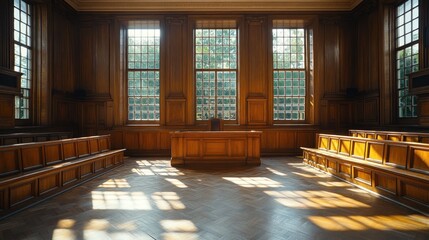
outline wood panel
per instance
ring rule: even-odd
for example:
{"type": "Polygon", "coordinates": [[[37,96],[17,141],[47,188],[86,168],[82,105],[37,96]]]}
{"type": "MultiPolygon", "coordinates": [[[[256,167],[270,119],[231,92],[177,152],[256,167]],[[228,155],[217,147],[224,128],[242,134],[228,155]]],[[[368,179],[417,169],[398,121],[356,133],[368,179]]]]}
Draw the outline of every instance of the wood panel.
{"type": "Polygon", "coordinates": [[[367,156],[365,156],[366,159],[380,163],[382,163],[384,154],[384,144],[376,142],[368,142],[367,145],[368,150],[367,151],[367,156]]]}
{"type": "Polygon", "coordinates": [[[13,127],[15,126],[15,113],[14,109],[15,103],[15,97],[14,95],[6,94],[1,94],[0,92],[0,128],[4,128],[13,127]]]}
{"type": "Polygon", "coordinates": [[[364,184],[370,187],[372,186],[372,173],[370,170],[363,168],[354,166],[353,169],[353,173],[354,181],[358,182],[360,184],[364,184]]]}
{"type": "Polygon", "coordinates": [[[267,113],[267,99],[261,98],[248,98],[247,101],[247,113],[248,125],[266,125],[268,120],[267,113]]]}
{"type": "MultiPolygon", "coordinates": [[[[78,75],[79,64],[77,64],[78,54],[77,48],[78,36],[76,17],[64,10],[55,3],[56,7],[53,13],[52,24],[49,20],[49,22],[53,27],[53,31],[47,34],[52,37],[52,60],[52,70],[46,69],[45,70],[53,73],[51,84],[54,92],[68,93],[72,93],[75,91],[76,83],[76,79],[78,75]]],[[[89,51],[87,53],[89,56],[92,52],[89,46],[91,45],[84,44],[90,49],[81,49],[89,51]]],[[[88,59],[80,59],[84,62],[78,62],[80,63],[87,64],[88,59]]],[[[81,40],[86,42],[86,38],[81,40]]],[[[89,32],[80,32],[83,34],[89,32]]],[[[82,37],[88,36],[86,34],[82,37]]],[[[49,54],[45,52],[44,54],[49,54]]]]}
{"type": "Polygon", "coordinates": [[[137,132],[124,132],[123,137],[123,147],[129,150],[130,149],[140,149],[139,138],[139,133],[137,132]]]}
{"type": "Polygon", "coordinates": [[[59,174],[55,174],[44,177],[40,177],[38,185],[39,189],[39,193],[41,194],[45,194],[58,188],[61,186],[60,183],[60,174],[58,173],[59,174]]]}
{"type": "Polygon", "coordinates": [[[418,148],[420,147],[413,147],[409,150],[411,155],[410,160],[408,168],[414,171],[421,172],[428,174],[429,174],[429,149],[424,147],[418,148]]]}
{"type": "Polygon", "coordinates": [[[77,157],[78,156],[75,143],[73,142],[65,142],[63,143],[64,159],[66,160],[73,159],[77,157]]]}
{"type": "Polygon", "coordinates": [[[78,89],[80,90],[80,94],[84,96],[88,92],[92,91],[95,87],[94,74],[95,70],[94,61],[95,52],[94,45],[94,30],[93,26],[81,26],[79,30],[79,51],[80,55],[79,57],[80,75],[78,85],[78,89]]]}
{"type": "Polygon", "coordinates": [[[190,166],[210,164],[221,164],[218,166],[227,166],[232,164],[249,165],[260,165],[260,142],[261,132],[257,131],[177,131],[171,133],[172,141],[172,145],[171,166],[190,166]]]}
{"type": "Polygon", "coordinates": [[[70,169],[69,169],[62,172],[62,179],[63,185],[67,185],[72,183],[73,182],[77,181],[79,178],[79,167],[75,167],[70,169]]]}
{"type": "Polygon", "coordinates": [[[364,159],[365,155],[366,144],[365,141],[361,141],[355,140],[356,141],[352,141],[352,151],[351,155],[358,158],[364,159]]]}
{"type": "MultiPolygon", "coordinates": [[[[90,153],[92,154],[100,152],[100,148],[99,143],[100,140],[96,139],[92,139],[90,140],[89,141],[90,153]]],[[[105,142],[107,140],[106,138],[105,142]]]]}
{"type": "Polygon", "coordinates": [[[178,96],[182,97],[186,96],[186,83],[185,79],[186,67],[186,61],[182,61],[188,56],[186,49],[187,39],[187,20],[185,16],[178,16],[176,17],[167,17],[166,22],[165,28],[166,32],[166,36],[164,39],[166,43],[166,52],[167,52],[165,61],[168,68],[166,72],[165,86],[167,99],[171,97],[178,96]]]}
{"type": "Polygon", "coordinates": [[[186,121],[186,99],[182,98],[169,98],[171,99],[166,99],[166,125],[170,125],[175,126],[185,125],[186,121]]]}
{"type": "Polygon", "coordinates": [[[90,154],[89,143],[89,141],[87,140],[83,141],[78,141],[76,146],[77,148],[78,157],[86,156],[90,154]]]}
{"type": "Polygon", "coordinates": [[[59,162],[63,160],[62,149],[61,143],[58,143],[56,144],[45,145],[44,147],[44,151],[45,159],[47,165],[53,164],[59,162]]]}
{"type": "Polygon", "coordinates": [[[340,139],[339,153],[342,154],[346,155],[350,155],[351,151],[351,140],[344,139],[340,139]]]}
{"type": "Polygon", "coordinates": [[[94,92],[99,95],[110,95],[110,60],[111,56],[110,51],[110,40],[111,32],[110,34],[111,25],[110,21],[104,21],[97,23],[95,31],[91,34],[94,34],[95,54],[93,57],[95,63],[93,79],[87,79],[90,80],[95,81],[95,86],[94,92]]]}
{"type": "Polygon", "coordinates": [[[20,166],[21,162],[20,164],[19,158],[20,159],[19,155],[20,153],[19,149],[9,149],[11,150],[4,151],[0,151],[0,157],[1,161],[0,168],[0,176],[7,175],[8,175],[19,172],[21,167],[20,166]]]}
{"type": "Polygon", "coordinates": [[[386,164],[390,164],[399,167],[405,168],[407,163],[406,162],[408,151],[408,150],[407,146],[398,145],[394,145],[392,144],[387,146],[386,147],[387,155],[385,161],[386,164]]]}
{"type": "Polygon", "coordinates": [[[22,183],[18,185],[14,186],[9,189],[9,205],[13,207],[23,202],[31,199],[35,197],[36,197],[35,183],[34,181],[30,181],[28,182],[22,183]]]}
{"type": "Polygon", "coordinates": [[[267,51],[267,21],[266,17],[258,16],[250,16],[246,18],[247,32],[247,47],[246,52],[248,57],[247,62],[247,68],[248,72],[247,75],[248,97],[253,96],[262,96],[266,97],[268,92],[267,65],[268,52],[267,51]]]}
{"type": "Polygon", "coordinates": [[[411,199],[425,205],[425,206],[429,207],[429,189],[425,187],[423,186],[425,185],[416,182],[402,181],[401,188],[401,195],[405,197],[406,198],[411,199]]]}
{"type": "Polygon", "coordinates": [[[396,177],[377,172],[375,172],[374,175],[375,176],[374,179],[375,179],[374,183],[374,187],[377,189],[390,194],[395,195],[397,194],[397,179],[396,177]]]}
{"type": "Polygon", "coordinates": [[[339,62],[340,31],[339,26],[337,20],[333,19],[323,19],[324,36],[323,63],[324,64],[323,68],[325,69],[323,78],[327,80],[323,82],[325,94],[330,93],[335,93],[339,92],[340,85],[342,85],[339,78],[339,62]]]}
{"type": "Polygon", "coordinates": [[[22,167],[24,171],[26,170],[30,170],[36,168],[41,167],[44,165],[43,154],[43,146],[38,145],[40,146],[31,146],[25,147],[21,149],[21,155],[22,167]]]}

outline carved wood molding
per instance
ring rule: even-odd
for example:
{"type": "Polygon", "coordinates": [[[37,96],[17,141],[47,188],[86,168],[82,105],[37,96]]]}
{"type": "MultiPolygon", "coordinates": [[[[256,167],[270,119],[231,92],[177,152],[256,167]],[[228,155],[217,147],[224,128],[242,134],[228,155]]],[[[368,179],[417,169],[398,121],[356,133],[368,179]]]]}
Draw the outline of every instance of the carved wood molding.
{"type": "Polygon", "coordinates": [[[251,11],[336,11],[351,11],[363,0],[316,0],[311,2],[296,0],[273,0],[269,1],[257,0],[253,1],[241,0],[227,1],[229,0],[193,0],[189,1],[179,0],[166,0],[162,1],[146,0],[121,1],[99,0],[63,0],[77,11],[98,12],[110,12],[114,11],[119,12],[152,11],[166,11],[170,12],[185,11],[251,11]]]}
{"type": "Polygon", "coordinates": [[[166,17],[166,23],[170,25],[181,25],[185,23],[186,19],[185,17],[177,16],[168,16],[170,17],[166,17]]]}
{"type": "Polygon", "coordinates": [[[250,17],[246,17],[246,22],[250,25],[259,24],[263,24],[267,19],[266,17],[256,16],[248,16],[250,17]]]}

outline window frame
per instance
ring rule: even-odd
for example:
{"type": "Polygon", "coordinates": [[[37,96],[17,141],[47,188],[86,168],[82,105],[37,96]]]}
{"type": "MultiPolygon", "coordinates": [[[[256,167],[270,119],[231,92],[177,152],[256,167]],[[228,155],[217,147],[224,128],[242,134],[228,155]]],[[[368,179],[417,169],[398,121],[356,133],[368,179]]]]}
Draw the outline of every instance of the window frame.
{"type": "Polygon", "coordinates": [[[290,17],[284,16],[274,16],[269,19],[268,44],[268,62],[269,70],[268,78],[270,82],[269,113],[270,121],[272,121],[273,125],[291,125],[312,123],[314,121],[313,116],[313,109],[310,105],[310,98],[313,93],[315,66],[314,62],[315,56],[315,35],[314,26],[312,26],[313,16],[290,17]],[[273,30],[277,28],[278,29],[288,29],[286,28],[295,29],[300,28],[304,29],[305,41],[305,58],[304,62],[305,66],[304,70],[305,74],[305,120],[274,120],[274,70],[287,70],[285,69],[275,69],[274,67],[273,30]],[[289,26],[279,27],[274,27],[274,21],[285,21],[289,22],[289,26]],[[310,44],[310,30],[312,33],[312,44],[310,44]]]}
{"type": "MultiPolygon", "coordinates": [[[[163,82],[164,72],[163,68],[164,64],[164,22],[162,18],[158,16],[148,16],[144,18],[138,17],[133,17],[119,20],[121,27],[121,32],[120,37],[123,42],[119,45],[121,45],[122,72],[123,72],[122,76],[124,84],[123,97],[124,95],[124,120],[126,124],[131,125],[138,125],[159,126],[163,122],[164,116],[163,105],[164,107],[163,90],[164,80],[163,82]],[[158,22],[159,26],[160,33],[159,44],[159,70],[158,68],[159,76],[159,120],[130,120],[128,116],[129,116],[129,106],[128,99],[129,101],[128,84],[128,31],[130,23],[139,21],[143,22],[148,21],[154,21],[158,22]]],[[[145,69],[151,71],[155,69],[145,69]]]]}
{"type": "Polygon", "coordinates": [[[190,16],[190,32],[191,36],[190,47],[192,55],[190,64],[192,69],[191,73],[192,75],[190,78],[192,82],[192,88],[194,93],[193,100],[194,104],[193,120],[198,124],[204,124],[209,122],[209,119],[205,120],[206,119],[198,120],[197,117],[197,92],[196,75],[198,70],[219,72],[226,71],[235,71],[236,75],[235,90],[235,119],[231,120],[226,120],[222,119],[224,124],[238,124],[240,116],[240,65],[241,43],[241,18],[233,16],[216,16],[208,17],[194,16],[190,16]],[[236,29],[236,69],[223,69],[219,68],[209,69],[196,69],[196,46],[195,42],[196,38],[195,31],[197,29],[236,29]],[[223,21],[233,21],[236,26],[233,28],[226,28],[217,26],[216,25],[223,21]],[[198,27],[198,22],[203,22],[205,21],[210,22],[215,25],[214,27],[209,27],[205,28],[198,27]]]}
{"type": "MultiPolygon", "coordinates": [[[[418,71],[424,68],[425,61],[424,56],[423,35],[423,31],[427,26],[424,19],[424,8],[427,7],[423,2],[419,0],[419,26],[418,33],[419,31],[419,36],[418,40],[412,41],[410,43],[402,45],[401,47],[397,47],[397,21],[396,23],[398,7],[406,2],[408,0],[403,0],[392,6],[391,11],[392,32],[391,36],[392,52],[392,82],[393,102],[392,100],[393,106],[392,105],[394,119],[399,123],[416,123],[419,117],[418,108],[418,103],[416,102],[415,108],[416,116],[412,116],[400,117],[398,79],[397,56],[398,51],[404,50],[408,47],[412,47],[413,45],[418,44],[419,54],[418,52],[419,67],[418,71]]],[[[408,96],[413,97],[414,95],[408,93],[408,96]]],[[[407,87],[408,89],[409,83],[407,87]]]]}
{"type": "MultiPolygon", "coordinates": [[[[22,126],[31,125],[35,117],[34,114],[34,105],[36,93],[37,84],[36,79],[37,81],[35,69],[37,56],[36,48],[35,50],[37,36],[36,35],[36,13],[36,7],[31,3],[21,0],[23,2],[27,4],[30,10],[30,44],[32,44],[28,48],[31,53],[30,70],[31,77],[30,80],[30,86],[28,89],[29,93],[28,100],[28,118],[16,118],[15,114],[15,125],[22,126]]],[[[15,72],[15,56],[16,58],[15,49],[15,44],[26,47],[26,46],[15,40],[14,34],[15,30],[14,21],[15,23],[15,5],[13,0],[10,5],[11,11],[11,24],[10,28],[11,34],[11,44],[10,42],[11,50],[11,67],[15,72]]],[[[20,87],[21,91],[21,95],[15,97],[15,105],[18,98],[22,98],[22,88],[20,87]]],[[[18,106],[14,106],[14,113],[16,110],[18,106]]]]}

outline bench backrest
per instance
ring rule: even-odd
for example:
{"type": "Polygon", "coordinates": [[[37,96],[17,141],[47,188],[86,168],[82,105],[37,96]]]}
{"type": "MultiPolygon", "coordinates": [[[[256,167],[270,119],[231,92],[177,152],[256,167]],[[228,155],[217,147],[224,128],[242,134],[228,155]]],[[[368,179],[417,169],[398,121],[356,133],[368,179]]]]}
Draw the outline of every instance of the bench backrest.
{"type": "Polygon", "coordinates": [[[95,136],[76,138],[57,140],[52,141],[28,143],[0,146],[0,177],[6,176],[39,168],[61,162],[74,159],[81,157],[106,151],[110,149],[110,135],[104,135],[100,136],[95,136]]]}
{"type": "Polygon", "coordinates": [[[325,134],[318,134],[318,149],[363,160],[370,161],[375,163],[389,165],[404,169],[424,173],[429,175],[429,144],[410,142],[404,142],[388,140],[381,140],[366,138],[337,135],[325,134]]]}
{"type": "Polygon", "coordinates": [[[366,130],[349,130],[349,135],[355,137],[368,138],[373,139],[384,140],[399,141],[410,142],[414,142],[429,143],[429,133],[413,132],[404,132],[388,131],[366,130]]]}
{"type": "Polygon", "coordinates": [[[22,143],[39,142],[56,140],[63,139],[67,139],[72,137],[72,133],[70,132],[37,132],[33,133],[16,133],[4,134],[0,134],[0,145],[9,145],[22,143]]]}

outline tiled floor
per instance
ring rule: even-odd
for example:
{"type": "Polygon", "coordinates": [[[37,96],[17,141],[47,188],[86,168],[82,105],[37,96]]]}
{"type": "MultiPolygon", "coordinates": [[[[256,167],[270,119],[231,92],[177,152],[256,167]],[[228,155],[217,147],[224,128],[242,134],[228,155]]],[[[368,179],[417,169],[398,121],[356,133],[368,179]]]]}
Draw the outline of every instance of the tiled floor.
{"type": "Polygon", "coordinates": [[[90,240],[105,239],[229,239],[348,239],[429,239],[429,218],[404,207],[369,194],[365,191],[302,164],[301,159],[292,157],[263,158],[261,167],[237,167],[233,169],[177,169],[170,166],[168,158],[128,158],[125,165],[106,174],[47,201],[8,218],[0,222],[0,239],[18,240],[23,239],[86,239],[90,240]]]}

